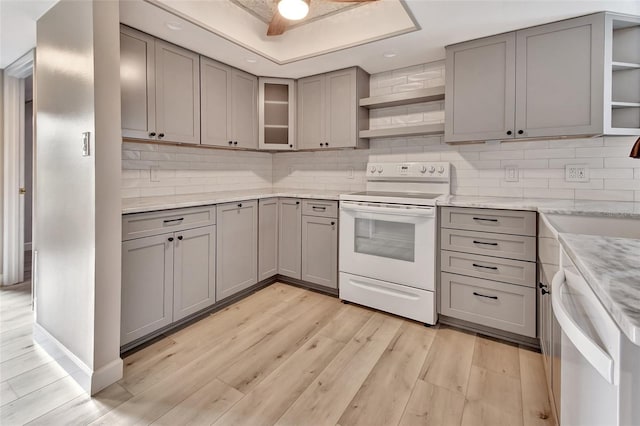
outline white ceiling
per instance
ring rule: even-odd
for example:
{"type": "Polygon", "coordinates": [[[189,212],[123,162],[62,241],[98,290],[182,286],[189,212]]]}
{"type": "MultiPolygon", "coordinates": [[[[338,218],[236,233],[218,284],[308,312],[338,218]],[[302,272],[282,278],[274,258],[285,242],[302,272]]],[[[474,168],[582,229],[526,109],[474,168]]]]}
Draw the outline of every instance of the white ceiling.
{"type": "MultiPolygon", "coordinates": [[[[142,0],[120,0],[122,22],[154,35],[255,74],[264,76],[297,77],[358,65],[371,73],[375,73],[417,64],[443,59],[445,45],[534,25],[604,10],[640,15],[640,2],[636,0],[617,1],[587,0],[566,1],[532,0],[509,0],[495,1],[473,0],[405,0],[406,5],[420,27],[418,31],[283,65],[279,65],[245,48],[142,0]],[[182,31],[171,31],[166,26],[166,22],[180,22],[184,25],[182,31]],[[392,58],[382,57],[385,52],[393,52],[397,55],[392,58]],[[256,63],[249,63],[246,59],[255,59],[256,63]]],[[[35,45],[35,20],[45,12],[57,0],[0,0],[0,67],[5,67],[35,45]]]]}

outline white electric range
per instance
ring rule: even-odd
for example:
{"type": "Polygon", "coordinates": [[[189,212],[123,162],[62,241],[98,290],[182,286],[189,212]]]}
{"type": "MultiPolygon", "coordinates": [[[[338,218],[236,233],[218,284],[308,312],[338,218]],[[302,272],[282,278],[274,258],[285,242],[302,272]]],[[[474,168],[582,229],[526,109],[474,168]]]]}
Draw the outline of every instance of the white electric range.
{"type": "Polygon", "coordinates": [[[429,324],[435,324],[437,320],[435,292],[436,250],[436,202],[448,198],[450,191],[450,164],[445,162],[406,162],[402,163],[371,163],[367,165],[367,191],[340,195],[340,218],[339,293],[341,299],[381,310],[429,324]]]}

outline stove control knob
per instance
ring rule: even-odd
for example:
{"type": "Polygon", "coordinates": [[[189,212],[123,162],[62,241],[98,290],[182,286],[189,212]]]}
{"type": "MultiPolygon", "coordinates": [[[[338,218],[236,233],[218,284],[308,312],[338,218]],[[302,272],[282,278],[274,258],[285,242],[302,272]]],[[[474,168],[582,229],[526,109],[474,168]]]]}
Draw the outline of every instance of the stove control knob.
{"type": "Polygon", "coordinates": [[[372,174],[376,171],[376,166],[371,166],[370,171],[372,174]]]}
{"type": "Polygon", "coordinates": [[[443,174],[445,170],[443,166],[440,166],[438,169],[438,173],[441,174],[443,174]]]}
{"type": "Polygon", "coordinates": [[[427,169],[427,167],[426,166],[422,166],[420,170],[420,171],[422,174],[426,173],[427,169]]]}
{"type": "Polygon", "coordinates": [[[378,166],[377,169],[377,171],[379,174],[383,172],[383,168],[382,166],[378,166]]]}
{"type": "Polygon", "coordinates": [[[430,172],[428,173],[433,173],[435,172],[435,168],[434,166],[430,166],[428,171],[430,172]]]}

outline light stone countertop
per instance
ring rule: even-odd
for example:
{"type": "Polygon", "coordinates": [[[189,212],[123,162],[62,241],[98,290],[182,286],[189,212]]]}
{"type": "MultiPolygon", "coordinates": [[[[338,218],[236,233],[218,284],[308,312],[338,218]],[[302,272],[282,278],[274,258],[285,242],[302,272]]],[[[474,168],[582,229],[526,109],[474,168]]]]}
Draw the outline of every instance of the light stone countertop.
{"type": "Polygon", "coordinates": [[[451,196],[449,199],[437,204],[441,206],[469,207],[537,211],[541,213],[599,216],[632,217],[636,217],[640,220],[640,202],[598,201],[574,200],[535,199],[519,198],[497,197],[451,196]]]}
{"type": "Polygon", "coordinates": [[[314,199],[333,200],[338,200],[341,191],[312,190],[298,189],[276,189],[266,188],[264,189],[240,190],[178,195],[131,198],[126,198],[122,200],[122,213],[127,214],[191,207],[241,201],[245,200],[260,199],[276,197],[284,197],[314,199]]]}
{"type": "Polygon", "coordinates": [[[569,234],[560,233],[559,239],[567,253],[598,298],[626,336],[635,344],[640,346],[640,239],[616,238],[589,235],[569,234]]]}

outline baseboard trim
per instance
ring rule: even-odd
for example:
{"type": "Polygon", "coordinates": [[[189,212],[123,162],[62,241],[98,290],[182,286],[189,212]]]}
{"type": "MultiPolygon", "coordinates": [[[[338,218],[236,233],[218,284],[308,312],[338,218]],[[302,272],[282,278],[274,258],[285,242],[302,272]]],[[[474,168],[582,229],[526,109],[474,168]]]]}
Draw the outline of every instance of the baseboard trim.
{"type": "Polygon", "coordinates": [[[508,332],[472,323],[467,321],[454,318],[439,314],[438,318],[440,323],[495,338],[503,340],[533,349],[539,352],[540,348],[539,340],[537,339],[508,332]]]}
{"type": "Polygon", "coordinates": [[[123,377],[123,361],[119,358],[115,360],[98,370],[94,371],[74,354],[64,345],[39,324],[35,322],[33,330],[34,341],[58,363],[84,390],[89,395],[93,395],[123,377]]]}

